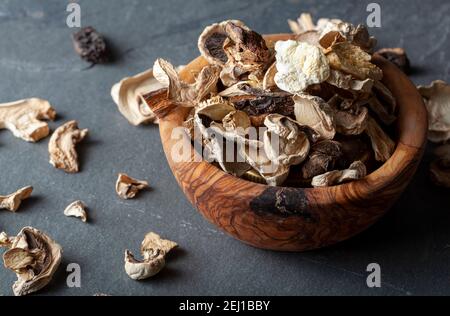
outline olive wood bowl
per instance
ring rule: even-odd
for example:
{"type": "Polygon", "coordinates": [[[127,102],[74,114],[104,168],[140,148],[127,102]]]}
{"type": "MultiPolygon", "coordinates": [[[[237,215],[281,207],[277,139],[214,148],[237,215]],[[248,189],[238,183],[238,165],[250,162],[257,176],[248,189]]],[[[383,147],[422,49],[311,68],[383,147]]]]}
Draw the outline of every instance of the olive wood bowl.
{"type": "MultiPolygon", "coordinates": [[[[378,169],[363,179],[338,186],[323,188],[303,188],[273,187],[247,181],[228,174],[206,161],[195,162],[194,157],[199,155],[193,149],[190,138],[186,135],[181,137],[185,146],[192,147],[192,162],[174,162],[170,153],[174,145],[180,146],[180,139],[171,138],[173,129],[181,126],[191,109],[178,107],[168,102],[163,102],[151,108],[160,119],[160,134],[165,153],[172,172],[187,197],[203,216],[225,232],[243,242],[255,247],[281,251],[306,251],[331,245],[347,239],[365,230],[386,213],[406,188],[413,176],[421,160],[426,142],[427,128],[427,114],[423,101],[416,88],[407,77],[395,66],[379,56],[374,56],[373,60],[384,72],[384,83],[392,92],[397,99],[399,113],[397,122],[396,149],[391,158],[378,169]]],[[[180,77],[187,82],[194,82],[194,76],[208,63],[199,56],[180,72],[180,77]]],[[[276,41],[293,38],[289,33],[264,36],[270,46],[276,41]]]]}

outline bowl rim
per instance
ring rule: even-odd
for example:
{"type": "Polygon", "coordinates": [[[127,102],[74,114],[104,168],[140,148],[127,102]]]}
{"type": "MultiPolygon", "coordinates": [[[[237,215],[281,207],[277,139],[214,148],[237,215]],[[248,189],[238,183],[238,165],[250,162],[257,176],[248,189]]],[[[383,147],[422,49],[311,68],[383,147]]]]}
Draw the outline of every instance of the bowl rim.
{"type": "MultiPolygon", "coordinates": [[[[428,125],[427,114],[423,100],[416,88],[407,76],[394,65],[376,53],[373,57],[373,62],[383,70],[384,75],[383,83],[387,85],[396,98],[398,109],[398,116],[396,122],[396,149],[391,157],[375,170],[362,179],[329,187],[291,187],[281,186],[275,187],[334,195],[338,191],[346,190],[351,192],[360,187],[364,187],[364,192],[358,190],[359,194],[371,195],[389,185],[411,162],[412,157],[416,159],[421,159],[426,144],[428,125]],[[405,150],[409,150],[409,154],[405,154],[405,150]],[[384,79],[391,79],[385,83],[384,79]],[[394,75],[396,80],[391,80],[394,75]],[[401,169],[395,168],[402,165],[401,169]],[[398,92],[405,89],[403,93],[398,92]]],[[[193,60],[180,71],[180,77],[187,82],[193,82],[195,70],[209,63],[200,56],[193,60]]],[[[261,188],[275,188],[269,185],[254,182],[228,174],[216,166],[202,159],[201,161],[182,162],[189,164],[204,164],[215,169],[223,177],[230,177],[237,183],[245,182],[261,188]]],[[[188,108],[178,108],[160,119],[160,128],[161,136],[174,123],[173,112],[185,111],[180,117],[184,117],[174,127],[180,127],[189,113],[188,108]]],[[[267,43],[296,38],[294,34],[281,33],[277,34],[263,35],[267,43]]],[[[170,152],[163,140],[163,146],[172,171],[176,171],[172,164],[178,164],[170,159],[170,152]]],[[[192,151],[196,152],[194,146],[190,143],[192,151]]]]}

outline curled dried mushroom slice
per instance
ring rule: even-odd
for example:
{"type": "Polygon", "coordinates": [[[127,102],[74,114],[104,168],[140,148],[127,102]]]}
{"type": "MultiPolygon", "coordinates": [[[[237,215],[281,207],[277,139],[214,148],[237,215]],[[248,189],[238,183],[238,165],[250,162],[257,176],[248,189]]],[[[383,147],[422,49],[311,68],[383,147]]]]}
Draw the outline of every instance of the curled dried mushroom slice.
{"type": "Polygon", "coordinates": [[[5,266],[15,272],[18,278],[13,287],[13,291],[16,296],[23,296],[37,291],[48,285],[60,264],[62,257],[62,248],[46,234],[32,227],[25,227],[20,232],[13,240],[12,244],[9,245],[9,250],[4,253],[3,258],[5,266]]]}
{"type": "Polygon", "coordinates": [[[278,87],[283,90],[293,94],[298,94],[302,92],[311,85],[320,83],[326,80],[330,74],[330,68],[326,57],[320,48],[303,42],[290,40],[286,41],[278,41],[275,46],[276,54],[276,64],[277,72],[274,79],[278,87]]]}
{"type": "Polygon", "coordinates": [[[336,43],[331,47],[326,55],[330,66],[333,69],[338,70],[351,75],[360,80],[365,80],[369,78],[375,80],[381,80],[383,76],[382,70],[372,63],[371,62],[372,56],[359,47],[348,42],[336,43]]]}
{"type": "Polygon", "coordinates": [[[433,82],[428,86],[419,86],[418,88],[423,98],[428,112],[429,132],[429,139],[434,142],[444,142],[450,139],[450,85],[443,81],[438,80],[433,82]]]}
{"type": "Polygon", "coordinates": [[[436,158],[431,164],[430,169],[430,175],[432,180],[436,185],[448,188],[450,188],[450,145],[447,144],[439,147],[434,151],[436,158]]]}
{"type": "Polygon", "coordinates": [[[138,192],[149,187],[148,181],[143,181],[135,179],[123,173],[120,173],[116,182],[116,187],[115,185],[116,193],[123,199],[132,199],[136,196],[138,192]]]}
{"type": "Polygon", "coordinates": [[[335,185],[344,183],[349,181],[358,180],[364,178],[367,174],[367,170],[365,164],[360,161],[355,161],[357,162],[352,163],[348,169],[342,170],[336,170],[325,173],[325,174],[314,177],[311,183],[313,187],[327,187],[335,185]]]}
{"type": "Polygon", "coordinates": [[[294,110],[296,121],[301,124],[309,127],[320,134],[321,138],[326,139],[333,139],[336,133],[335,125],[333,119],[333,110],[322,98],[306,95],[302,95],[300,96],[295,96],[294,99],[295,104],[294,106],[294,110]]]}
{"type": "Polygon", "coordinates": [[[374,84],[373,80],[369,78],[364,80],[360,80],[354,79],[352,75],[348,75],[336,70],[331,70],[329,78],[327,80],[328,83],[341,89],[354,91],[360,93],[370,93],[372,90],[374,84]]]}
{"type": "Polygon", "coordinates": [[[388,160],[391,157],[395,150],[396,145],[394,141],[387,135],[379,125],[373,118],[369,118],[367,125],[366,132],[370,139],[375,154],[375,158],[377,161],[384,162],[388,160]]]}
{"type": "Polygon", "coordinates": [[[68,217],[73,217],[80,218],[82,222],[86,223],[87,221],[87,212],[86,210],[87,208],[83,201],[75,201],[70,204],[66,207],[64,211],[64,215],[68,217]]]}
{"type": "Polygon", "coordinates": [[[313,145],[311,149],[310,154],[305,162],[302,167],[302,175],[304,179],[310,179],[314,177],[336,169],[341,169],[345,163],[345,159],[341,144],[338,142],[330,140],[324,140],[317,143],[313,145]]]}
{"type": "Polygon", "coordinates": [[[5,209],[12,212],[16,212],[19,208],[23,200],[24,200],[30,197],[32,193],[34,187],[28,186],[6,196],[0,196],[0,210],[5,209]]]}
{"type": "MultiPolygon", "coordinates": [[[[114,101],[117,105],[120,112],[131,124],[136,126],[141,124],[154,123],[158,123],[158,119],[147,105],[143,98],[144,94],[154,93],[152,94],[160,93],[164,94],[164,99],[167,95],[167,90],[168,86],[161,83],[154,77],[152,68],[131,77],[126,77],[112,87],[111,94],[114,101]]],[[[176,68],[181,70],[181,67],[176,68]]]]}
{"type": "Polygon", "coordinates": [[[15,136],[29,142],[36,142],[48,136],[50,132],[48,124],[41,120],[55,120],[56,113],[48,101],[34,98],[7,103],[0,104],[0,129],[9,129],[13,134],[15,136]]]}
{"type": "Polygon", "coordinates": [[[77,173],[79,170],[78,156],[74,146],[86,137],[88,131],[87,129],[79,130],[77,122],[73,120],[66,123],[55,130],[50,139],[49,144],[50,163],[57,169],[61,169],[68,173],[77,173]]]}
{"type": "Polygon", "coordinates": [[[129,250],[125,250],[125,256],[124,260],[125,264],[125,270],[129,277],[135,280],[141,280],[149,278],[159,273],[164,268],[166,261],[165,262],[166,255],[178,245],[174,242],[162,239],[160,236],[152,232],[151,232],[146,235],[141,247],[141,254],[144,260],[137,260],[129,250]]]}

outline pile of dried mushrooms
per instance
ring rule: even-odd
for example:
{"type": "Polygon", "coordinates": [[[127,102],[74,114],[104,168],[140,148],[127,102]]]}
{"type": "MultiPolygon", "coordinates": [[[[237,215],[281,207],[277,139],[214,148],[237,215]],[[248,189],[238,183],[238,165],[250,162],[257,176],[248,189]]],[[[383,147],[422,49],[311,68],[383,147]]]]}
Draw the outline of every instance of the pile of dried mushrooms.
{"type": "MultiPolygon", "coordinates": [[[[209,62],[197,76],[195,83],[189,84],[181,80],[174,66],[161,58],[156,61],[152,72],[155,88],[144,97],[147,102],[170,101],[180,106],[193,108],[184,125],[187,132],[193,140],[201,142],[204,150],[204,157],[220,166],[226,173],[275,186],[284,185],[289,178],[289,185],[308,186],[330,186],[366,177],[367,172],[389,159],[395,150],[395,143],[387,132],[396,119],[396,101],[389,89],[382,83],[383,71],[372,62],[372,55],[376,40],[370,36],[366,27],[362,25],[357,26],[335,19],[321,19],[315,25],[310,15],[305,14],[297,22],[289,21],[294,34],[292,40],[273,42],[267,40],[238,20],[230,20],[208,26],[199,37],[198,44],[201,55],[209,62]]],[[[141,122],[145,119],[136,120],[137,114],[129,113],[130,122],[141,122]]],[[[139,96],[129,97],[124,91],[122,99],[139,100],[139,96]]],[[[113,90],[116,101],[122,97],[116,95],[121,88],[116,86],[113,90]]],[[[140,106],[130,105],[130,111],[136,111],[140,106]]],[[[150,88],[148,76],[145,85],[150,88]]],[[[118,103],[123,112],[123,103],[118,103]]]]}

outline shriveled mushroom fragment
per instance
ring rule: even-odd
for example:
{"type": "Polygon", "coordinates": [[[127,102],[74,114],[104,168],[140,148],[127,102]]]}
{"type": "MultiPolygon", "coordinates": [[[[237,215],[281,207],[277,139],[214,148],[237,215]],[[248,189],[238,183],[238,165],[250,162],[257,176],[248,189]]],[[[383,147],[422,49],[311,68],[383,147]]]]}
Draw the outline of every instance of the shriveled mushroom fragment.
{"type": "Polygon", "coordinates": [[[428,138],[433,142],[444,142],[450,139],[450,85],[443,81],[438,80],[433,82],[428,86],[419,86],[418,88],[423,98],[428,111],[429,133],[428,138]]]}
{"type": "Polygon", "coordinates": [[[30,197],[32,193],[33,189],[33,187],[29,186],[21,189],[17,191],[16,192],[6,196],[0,196],[0,209],[4,209],[8,210],[12,212],[16,212],[19,208],[23,200],[24,200],[30,197]]]}
{"type": "Polygon", "coordinates": [[[278,41],[275,46],[276,54],[276,64],[277,72],[274,79],[278,87],[283,90],[293,94],[297,94],[303,92],[308,86],[320,83],[326,80],[330,74],[330,68],[326,57],[320,48],[303,42],[290,40],[286,41],[278,41]]]}
{"type": "Polygon", "coordinates": [[[276,63],[273,63],[268,69],[265,74],[263,80],[262,87],[264,90],[268,90],[277,87],[275,80],[275,76],[277,72],[277,70],[276,63]]]}
{"type": "Polygon", "coordinates": [[[291,20],[287,20],[292,32],[295,34],[301,34],[305,32],[315,30],[316,26],[313,21],[311,14],[307,13],[302,13],[296,21],[291,20]]]}
{"type": "Polygon", "coordinates": [[[297,122],[287,117],[277,114],[271,114],[265,119],[265,123],[267,130],[264,134],[264,148],[268,158],[274,163],[282,165],[297,165],[303,162],[309,153],[310,147],[310,142],[306,133],[301,130],[301,128],[297,122]]]}
{"type": "MultiPolygon", "coordinates": [[[[112,87],[111,94],[114,101],[117,105],[120,112],[131,124],[136,126],[141,124],[154,123],[158,123],[157,117],[146,104],[143,99],[142,94],[156,93],[157,91],[168,87],[169,86],[164,85],[154,78],[153,72],[152,68],[131,77],[126,77],[112,87]]],[[[176,69],[182,69],[182,65],[176,69]]]]}
{"type": "Polygon", "coordinates": [[[16,296],[23,296],[37,291],[43,288],[50,282],[60,263],[62,258],[62,247],[44,233],[32,227],[24,227],[17,236],[13,238],[12,244],[8,245],[9,250],[4,253],[3,258],[5,267],[13,271],[17,274],[18,279],[13,286],[13,291],[16,296]]]}
{"type": "Polygon", "coordinates": [[[0,248],[10,248],[12,246],[14,239],[14,237],[9,237],[5,232],[1,232],[0,235],[0,248]]]}
{"type": "Polygon", "coordinates": [[[361,134],[366,130],[369,117],[369,112],[367,108],[350,102],[349,108],[345,108],[349,106],[344,103],[349,100],[343,100],[340,96],[335,96],[328,102],[332,107],[334,112],[333,117],[337,132],[343,135],[357,135],[361,134]]]}
{"type": "Polygon", "coordinates": [[[352,163],[348,169],[342,170],[336,170],[314,177],[311,183],[312,187],[326,187],[344,183],[349,181],[356,180],[364,178],[367,174],[367,170],[365,164],[360,161],[355,161],[357,162],[352,163]]]}
{"type": "Polygon", "coordinates": [[[324,139],[333,139],[336,133],[335,125],[333,119],[333,111],[329,105],[325,101],[320,98],[307,95],[294,96],[295,107],[295,115],[296,121],[303,125],[310,127],[318,133],[324,139]]]}
{"type": "Polygon", "coordinates": [[[402,48],[383,48],[379,50],[376,53],[382,56],[388,60],[393,63],[403,71],[404,73],[409,74],[411,70],[411,66],[410,61],[407,55],[405,50],[402,48]]]}
{"type": "Polygon", "coordinates": [[[366,132],[370,139],[375,154],[375,158],[377,161],[384,162],[388,160],[391,157],[395,150],[396,145],[394,141],[387,135],[379,125],[373,118],[369,118],[367,124],[366,132]]]}
{"type": "Polygon", "coordinates": [[[68,205],[64,211],[64,215],[69,217],[73,217],[80,218],[82,222],[87,222],[87,218],[86,205],[81,201],[75,201],[68,205]]]}
{"type": "Polygon", "coordinates": [[[430,169],[430,173],[432,181],[437,185],[445,187],[450,189],[450,145],[449,144],[438,147],[435,151],[436,158],[431,164],[430,169]]]}
{"type": "Polygon", "coordinates": [[[302,167],[302,175],[304,179],[310,179],[314,177],[339,168],[344,167],[345,162],[345,158],[343,152],[342,147],[339,142],[328,140],[324,140],[326,141],[321,141],[313,145],[310,153],[307,160],[305,162],[302,167]]]}
{"type": "Polygon", "coordinates": [[[332,69],[338,70],[351,75],[360,80],[365,80],[369,78],[375,80],[381,80],[383,76],[382,70],[372,63],[371,62],[372,56],[359,47],[348,42],[342,42],[336,44],[331,47],[329,52],[326,54],[329,64],[332,69]]]}
{"type": "Polygon", "coordinates": [[[347,75],[339,71],[335,70],[331,70],[329,78],[327,80],[328,83],[341,89],[364,93],[371,93],[374,82],[371,78],[364,80],[358,80],[353,78],[352,75],[347,75]]]}
{"type": "Polygon", "coordinates": [[[50,139],[49,144],[50,163],[56,168],[61,169],[68,173],[77,173],[79,170],[78,156],[74,146],[86,137],[88,131],[87,129],[79,130],[77,122],[73,120],[66,123],[55,130],[50,139]]]}
{"type": "Polygon", "coordinates": [[[143,181],[135,179],[123,173],[120,173],[116,182],[116,194],[123,199],[133,199],[139,191],[149,187],[149,185],[147,181],[143,181]]]}
{"type": "Polygon", "coordinates": [[[142,261],[135,259],[132,253],[128,250],[125,251],[125,270],[129,277],[135,280],[141,280],[149,278],[159,273],[164,267],[166,262],[165,259],[166,255],[177,246],[177,243],[167,240],[162,239],[160,236],[152,232],[151,232],[146,235],[141,247],[141,254],[143,257],[142,261]]]}
{"type": "Polygon", "coordinates": [[[193,84],[189,84],[181,80],[175,67],[164,59],[159,58],[155,62],[153,69],[153,75],[163,86],[167,87],[167,98],[181,106],[190,107],[194,107],[199,102],[209,97],[217,92],[217,84],[219,79],[220,67],[215,65],[207,65],[201,70],[193,84]]]}
{"type": "Polygon", "coordinates": [[[41,120],[55,120],[56,113],[48,101],[34,98],[7,103],[0,104],[0,129],[8,129],[17,137],[29,142],[36,142],[48,136],[50,131],[48,124],[41,120]]]}

